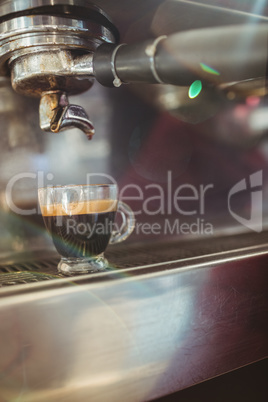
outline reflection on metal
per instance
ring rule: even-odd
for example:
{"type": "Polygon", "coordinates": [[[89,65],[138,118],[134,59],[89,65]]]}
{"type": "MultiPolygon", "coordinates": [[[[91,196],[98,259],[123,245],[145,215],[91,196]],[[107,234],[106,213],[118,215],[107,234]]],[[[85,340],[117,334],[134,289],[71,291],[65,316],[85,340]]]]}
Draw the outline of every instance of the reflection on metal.
{"type": "Polygon", "coordinates": [[[193,82],[190,87],[188,93],[189,98],[192,99],[196,98],[200,93],[202,90],[202,82],[199,80],[197,80],[193,82]]]}
{"type": "Polygon", "coordinates": [[[210,74],[216,75],[220,75],[220,73],[216,70],[209,66],[204,63],[200,63],[200,65],[203,71],[208,72],[210,74]]]}
{"type": "Polygon", "coordinates": [[[248,96],[258,96],[262,97],[266,95],[267,95],[267,87],[265,82],[266,78],[264,77],[260,77],[258,78],[245,80],[237,82],[232,82],[220,85],[220,89],[222,89],[225,93],[226,91],[227,97],[229,94],[233,94],[233,99],[236,98],[237,100],[242,99],[243,99],[248,96]]]}
{"type": "Polygon", "coordinates": [[[156,264],[115,273],[69,279],[59,279],[1,290],[0,310],[1,328],[0,333],[1,357],[0,366],[1,376],[0,381],[1,397],[8,400],[19,398],[21,402],[34,402],[87,400],[94,401],[122,401],[127,394],[129,401],[147,401],[176,391],[267,356],[267,336],[264,319],[267,309],[267,247],[263,246],[232,252],[163,264],[156,264]]]}

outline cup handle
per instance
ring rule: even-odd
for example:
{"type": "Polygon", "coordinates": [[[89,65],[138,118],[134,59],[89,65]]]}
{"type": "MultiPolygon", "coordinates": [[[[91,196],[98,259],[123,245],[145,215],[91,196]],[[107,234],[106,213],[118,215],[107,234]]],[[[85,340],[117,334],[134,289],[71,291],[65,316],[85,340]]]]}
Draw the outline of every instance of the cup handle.
{"type": "Polygon", "coordinates": [[[130,207],[126,204],[120,201],[118,203],[117,213],[120,213],[122,217],[122,224],[119,230],[113,231],[110,240],[109,244],[114,244],[119,243],[127,239],[133,231],[135,227],[135,216],[133,212],[130,207]]]}

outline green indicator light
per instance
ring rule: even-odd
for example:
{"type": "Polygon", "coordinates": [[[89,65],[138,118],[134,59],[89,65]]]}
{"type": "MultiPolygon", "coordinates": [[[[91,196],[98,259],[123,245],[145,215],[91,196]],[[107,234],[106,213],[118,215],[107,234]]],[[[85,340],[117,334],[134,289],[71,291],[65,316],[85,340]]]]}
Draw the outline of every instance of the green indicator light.
{"type": "Polygon", "coordinates": [[[219,76],[220,74],[219,72],[211,67],[210,67],[207,65],[203,63],[200,63],[200,65],[203,71],[204,71],[210,74],[219,76]]]}
{"type": "Polygon", "coordinates": [[[195,80],[191,85],[189,89],[188,95],[190,99],[196,98],[200,93],[202,89],[202,82],[199,80],[195,80]]]}

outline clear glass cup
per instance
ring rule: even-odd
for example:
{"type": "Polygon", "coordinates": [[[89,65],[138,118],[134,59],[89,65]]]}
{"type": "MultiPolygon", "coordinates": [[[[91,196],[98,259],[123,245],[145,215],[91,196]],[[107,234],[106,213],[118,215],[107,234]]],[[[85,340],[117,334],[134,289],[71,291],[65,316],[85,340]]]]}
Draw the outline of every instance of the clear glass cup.
{"type": "Polygon", "coordinates": [[[95,185],[78,185],[47,187],[38,189],[38,195],[41,212],[47,229],[51,236],[56,249],[61,256],[61,259],[58,265],[58,271],[65,275],[71,275],[100,272],[106,271],[109,267],[108,261],[104,258],[104,252],[108,244],[115,244],[123,241],[131,234],[134,229],[135,223],[134,214],[130,207],[118,200],[118,187],[114,184],[99,184],[95,185]],[[115,230],[115,217],[118,210],[122,217],[122,223],[120,229],[115,230]]]}

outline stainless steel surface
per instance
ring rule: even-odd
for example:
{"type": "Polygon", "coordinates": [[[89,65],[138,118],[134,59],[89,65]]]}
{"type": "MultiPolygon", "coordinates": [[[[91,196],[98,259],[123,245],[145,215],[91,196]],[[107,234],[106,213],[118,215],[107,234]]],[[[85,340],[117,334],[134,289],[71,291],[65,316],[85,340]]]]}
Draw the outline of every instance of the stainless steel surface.
{"type": "MultiPolygon", "coordinates": [[[[147,267],[147,272],[155,272],[165,264],[173,268],[174,263],[182,267],[189,263],[191,259],[198,263],[198,257],[209,256],[210,260],[218,261],[221,255],[225,256],[228,251],[229,258],[234,258],[238,255],[243,259],[243,251],[249,252],[252,248],[261,251],[265,251],[268,240],[268,232],[263,232],[259,234],[246,233],[232,236],[215,236],[207,238],[193,239],[188,240],[186,239],[164,241],[164,240],[130,243],[122,245],[115,245],[108,247],[106,253],[112,270],[115,269],[114,275],[119,270],[138,267],[147,267]]],[[[37,272],[52,275],[58,275],[57,265],[60,258],[53,247],[48,249],[40,249],[18,253],[1,253],[0,264],[0,273],[13,273],[29,271],[37,272]]],[[[99,280],[99,276],[95,276],[94,281],[99,280]]],[[[140,271],[132,270],[133,275],[140,271]]]]}
{"type": "Polygon", "coordinates": [[[267,309],[267,244],[259,246],[199,257],[121,270],[108,274],[74,277],[72,281],[68,279],[60,279],[16,286],[1,289],[0,311],[1,323],[1,397],[8,400],[20,397],[22,402],[57,401],[64,400],[120,401],[127,395],[129,401],[147,401],[174,392],[267,356],[267,329],[264,319],[267,309]]]}
{"type": "Polygon", "coordinates": [[[0,57],[0,71],[1,75],[7,73],[6,61],[13,57],[16,51],[27,50],[31,49],[31,53],[36,51],[40,51],[40,47],[76,50],[83,50],[86,52],[94,50],[97,46],[104,42],[115,43],[115,38],[112,32],[108,29],[93,21],[86,21],[60,17],[56,16],[42,16],[28,16],[11,19],[0,24],[0,42],[1,46],[0,57]]]}
{"type": "MultiPolygon", "coordinates": [[[[93,83],[92,77],[90,75],[90,68],[85,72],[83,77],[81,77],[81,65],[79,60],[75,62],[75,58],[71,52],[59,49],[48,48],[44,51],[39,46],[34,53],[27,54],[21,52],[10,60],[11,78],[13,89],[17,92],[28,96],[39,97],[46,92],[58,90],[65,91],[70,95],[79,94],[89,89],[93,83]],[[79,71],[79,76],[76,76],[75,70],[77,64],[79,71]]],[[[89,55],[88,60],[91,60],[89,55]]]]}
{"type": "MultiPolygon", "coordinates": [[[[109,15],[114,25],[118,27],[122,36],[134,39],[134,35],[139,40],[149,38],[150,33],[155,33],[155,36],[186,30],[205,27],[241,23],[257,20],[265,20],[265,16],[261,7],[251,7],[251,4],[245,6],[240,0],[234,0],[230,2],[218,1],[213,2],[209,1],[169,0],[137,0],[134,2],[131,0],[115,0],[112,2],[108,0],[95,0],[94,4],[102,9],[105,16],[109,15]],[[219,3],[223,7],[218,7],[219,3]]],[[[57,6],[65,5],[66,14],[73,12],[72,6],[76,5],[82,7],[92,6],[92,2],[88,0],[5,0],[0,2],[0,15],[4,16],[28,10],[30,11],[43,6],[47,7],[52,5],[57,6]]]]}

